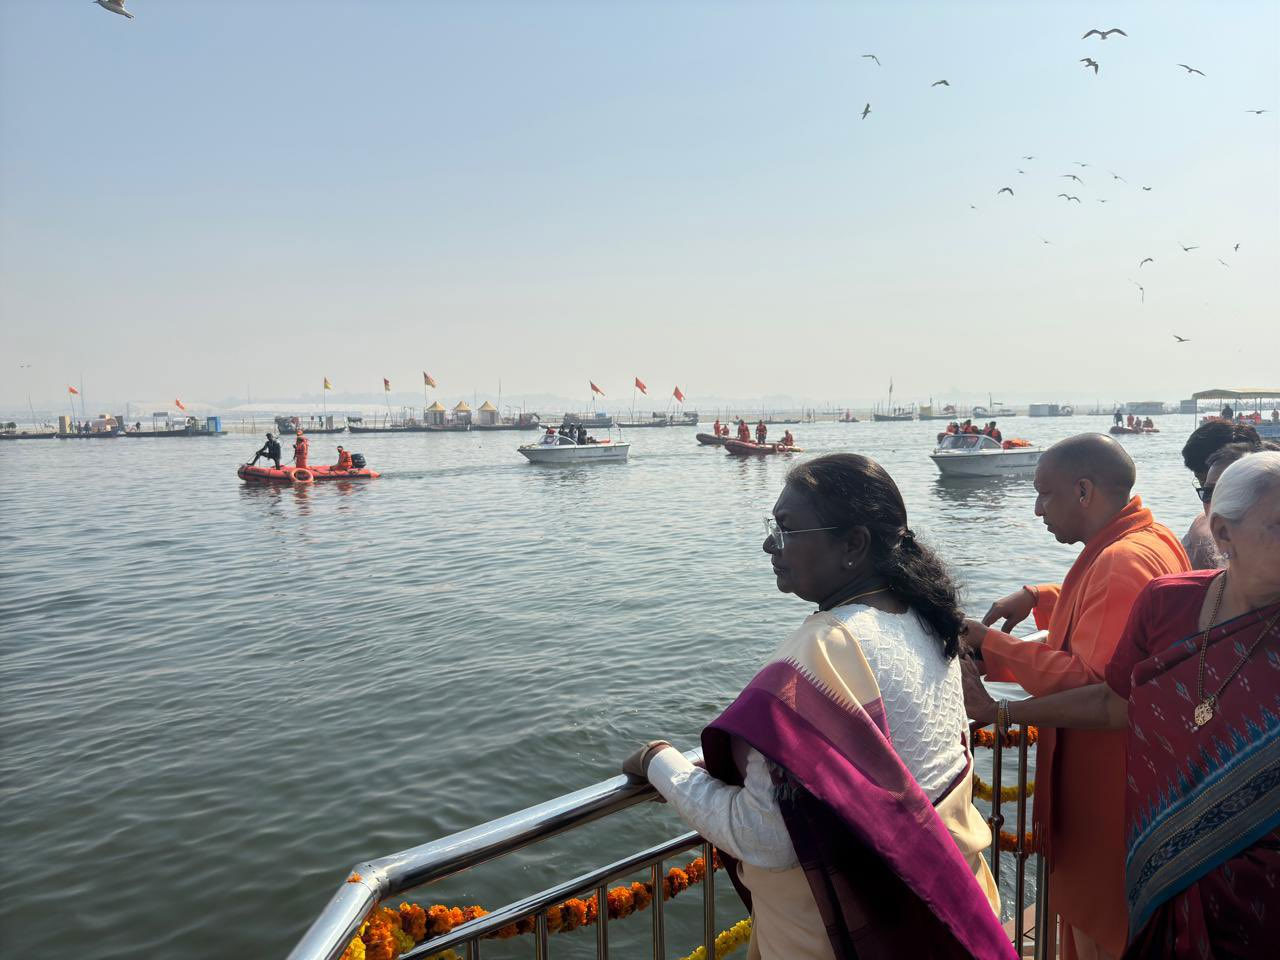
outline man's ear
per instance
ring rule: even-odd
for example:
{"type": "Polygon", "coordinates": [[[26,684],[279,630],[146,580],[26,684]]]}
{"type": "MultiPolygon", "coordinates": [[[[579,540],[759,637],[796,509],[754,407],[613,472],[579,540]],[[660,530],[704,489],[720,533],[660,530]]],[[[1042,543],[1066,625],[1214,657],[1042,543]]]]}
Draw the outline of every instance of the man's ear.
{"type": "Polygon", "coordinates": [[[1077,483],[1077,491],[1081,504],[1087,507],[1091,502],[1094,493],[1096,488],[1092,480],[1085,478],[1081,478],[1077,483]]]}

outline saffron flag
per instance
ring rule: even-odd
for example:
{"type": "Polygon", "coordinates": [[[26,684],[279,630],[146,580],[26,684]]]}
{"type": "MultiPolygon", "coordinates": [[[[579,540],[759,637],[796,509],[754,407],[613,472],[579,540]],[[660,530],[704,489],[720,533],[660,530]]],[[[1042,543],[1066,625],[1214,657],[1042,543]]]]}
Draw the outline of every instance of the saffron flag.
{"type": "Polygon", "coordinates": [[[636,388],[640,390],[641,393],[647,395],[647,389],[645,384],[636,376],[634,383],[636,388]]]}
{"type": "Polygon", "coordinates": [[[388,378],[383,378],[384,386],[384,391],[389,392],[391,388],[390,382],[388,378]]]}
{"type": "Polygon", "coordinates": [[[679,402],[683,403],[684,399],[684,395],[678,386],[676,386],[673,391],[673,397],[679,402]]]}
{"type": "Polygon", "coordinates": [[[185,406],[179,398],[175,398],[175,403],[178,408],[183,411],[187,410],[185,406]]]}
{"type": "Polygon", "coordinates": [[[593,381],[589,381],[589,384],[592,391],[602,396],[606,396],[605,395],[604,391],[596,385],[593,381]]]}
{"type": "Polygon", "coordinates": [[[323,379],[323,390],[331,390],[332,386],[330,382],[327,377],[323,379]]]}
{"type": "Polygon", "coordinates": [[[437,387],[437,383],[434,378],[429,375],[425,370],[423,372],[424,385],[433,388],[437,387]]]}
{"type": "Polygon", "coordinates": [[[70,395],[79,395],[79,391],[73,386],[68,386],[68,391],[70,395]]]}

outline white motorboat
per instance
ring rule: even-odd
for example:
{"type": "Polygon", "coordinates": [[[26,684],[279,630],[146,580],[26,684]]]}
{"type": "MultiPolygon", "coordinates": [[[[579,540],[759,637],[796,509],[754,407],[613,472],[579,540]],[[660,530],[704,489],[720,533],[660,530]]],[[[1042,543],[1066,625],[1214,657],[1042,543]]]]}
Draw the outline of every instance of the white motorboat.
{"type": "Polygon", "coordinates": [[[1041,448],[1028,446],[1005,448],[993,438],[979,434],[954,434],[942,436],[931,457],[944,477],[979,477],[1024,476],[1033,474],[1042,452],[1041,448]]]}
{"type": "Polygon", "coordinates": [[[629,452],[630,442],[616,442],[612,440],[592,441],[581,444],[566,436],[548,433],[543,435],[537,442],[519,446],[518,451],[533,463],[557,464],[626,461],[629,452]]]}

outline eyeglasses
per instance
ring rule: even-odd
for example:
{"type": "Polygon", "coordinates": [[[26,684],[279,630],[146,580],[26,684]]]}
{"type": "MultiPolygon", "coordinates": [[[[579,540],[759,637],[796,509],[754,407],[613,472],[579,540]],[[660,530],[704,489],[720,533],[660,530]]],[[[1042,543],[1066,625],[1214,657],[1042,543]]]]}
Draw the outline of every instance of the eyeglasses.
{"type": "Polygon", "coordinates": [[[786,537],[793,535],[811,532],[827,531],[840,529],[836,526],[828,526],[795,530],[787,530],[781,527],[773,517],[767,517],[763,520],[766,531],[767,538],[772,539],[779,550],[785,549],[786,537]]]}
{"type": "Polygon", "coordinates": [[[1210,503],[1216,484],[1207,484],[1202,486],[1196,486],[1195,490],[1201,502],[1206,504],[1210,503]]]}

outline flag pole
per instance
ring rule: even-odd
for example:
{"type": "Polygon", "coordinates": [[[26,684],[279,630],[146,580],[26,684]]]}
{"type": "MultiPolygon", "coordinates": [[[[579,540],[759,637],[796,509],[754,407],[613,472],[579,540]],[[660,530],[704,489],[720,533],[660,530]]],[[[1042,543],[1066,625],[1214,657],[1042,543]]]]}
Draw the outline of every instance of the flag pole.
{"type": "Polygon", "coordinates": [[[88,417],[84,398],[83,375],[81,372],[80,381],[80,393],[82,409],[82,413],[87,423],[88,417]]]}

